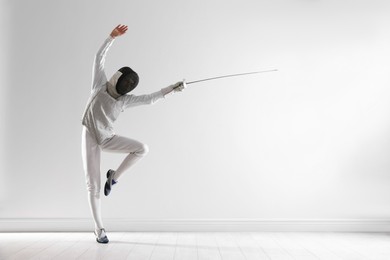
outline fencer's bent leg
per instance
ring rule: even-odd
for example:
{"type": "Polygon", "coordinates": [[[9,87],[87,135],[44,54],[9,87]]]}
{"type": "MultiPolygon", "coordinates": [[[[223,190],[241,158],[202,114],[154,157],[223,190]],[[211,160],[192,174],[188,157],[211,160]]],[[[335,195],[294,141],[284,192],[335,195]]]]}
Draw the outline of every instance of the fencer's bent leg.
{"type": "Polygon", "coordinates": [[[116,135],[101,146],[103,151],[122,153],[128,153],[128,154],[117,169],[115,173],[114,179],[116,182],[125,171],[126,171],[147,154],[149,150],[147,145],[140,142],[123,136],[116,135]]]}
{"type": "Polygon", "coordinates": [[[101,210],[100,191],[101,187],[100,170],[100,157],[101,151],[99,146],[96,141],[89,133],[85,126],[83,127],[82,134],[82,153],[83,165],[85,173],[86,180],[88,193],[88,199],[90,207],[95,224],[95,229],[98,230],[104,228],[101,216],[101,210]]]}

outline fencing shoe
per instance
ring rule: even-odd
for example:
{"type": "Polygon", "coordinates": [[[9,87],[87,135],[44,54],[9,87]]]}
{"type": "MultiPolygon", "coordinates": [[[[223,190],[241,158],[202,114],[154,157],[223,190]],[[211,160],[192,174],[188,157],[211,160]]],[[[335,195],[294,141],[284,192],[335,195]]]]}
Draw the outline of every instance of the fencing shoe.
{"type": "Polygon", "coordinates": [[[107,176],[107,180],[105,184],[104,191],[105,196],[108,196],[110,194],[112,186],[113,185],[117,183],[118,182],[113,179],[113,178],[115,174],[115,171],[111,169],[109,170],[108,171],[106,175],[107,176]]]}
{"type": "Polygon", "coordinates": [[[94,233],[96,237],[96,241],[99,243],[103,243],[105,244],[109,242],[109,241],[106,235],[104,227],[103,229],[95,230],[94,233]]]}

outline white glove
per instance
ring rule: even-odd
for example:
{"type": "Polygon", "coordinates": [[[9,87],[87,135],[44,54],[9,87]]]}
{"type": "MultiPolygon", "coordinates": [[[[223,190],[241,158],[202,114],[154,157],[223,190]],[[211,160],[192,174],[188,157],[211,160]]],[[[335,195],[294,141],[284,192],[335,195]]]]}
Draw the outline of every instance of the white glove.
{"type": "Polygon", "coordinates": [[[177,83],[173,85],[173,91],[176,92],[180,92],[184,90],[186,87],[186,83],[184,78],[183,81],[177,83]]]}
{"type": "Polygon", "coordinates": [[[183,81],[178,82],[165,88],[164,88],[161,90],[164,96],[164,97],[169,96],[174,93],[180,92],[184,90],[186,88],[186,84],[184,79],[183,81]]]}

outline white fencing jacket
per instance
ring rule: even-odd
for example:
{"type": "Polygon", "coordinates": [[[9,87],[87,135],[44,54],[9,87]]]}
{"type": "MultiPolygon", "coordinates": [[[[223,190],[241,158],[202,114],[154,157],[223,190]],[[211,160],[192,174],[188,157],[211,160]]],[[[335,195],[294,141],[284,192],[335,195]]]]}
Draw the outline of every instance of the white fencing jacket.
{"type": "Polygon", "coordinates": [[[89,132],[96,140],[99,145],[111,138],[115,135],[113,128],[113,124],[124,109],[135,106],[147,104],[152,104],[163,98],[167,92],[166,88],[150,94],[137,96],[133,95],[123,95],[115,99],[108,94],[107,89],[107,79],[104,71],[105,55],[115,39],[110,36],[105,41],[97,53],[95,57],[93,69],[93,77],[91,93],[82,118],[82,124],[87,128],[89,132]]]}

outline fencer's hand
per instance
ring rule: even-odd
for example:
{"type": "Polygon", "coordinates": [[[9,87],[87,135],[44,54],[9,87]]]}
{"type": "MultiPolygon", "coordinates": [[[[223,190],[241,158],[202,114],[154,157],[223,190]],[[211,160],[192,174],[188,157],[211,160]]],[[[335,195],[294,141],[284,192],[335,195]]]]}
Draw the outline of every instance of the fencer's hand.
{"type": "Polygon", "coordinates": [[[165,88],[162,88],[161,90],[164,96],[165,97],[170,96],[174,93],[183,91],[186,87],[186,83],[184,79],[183,81],[178,82],[165,88]]]}
{"type": "Polygon", "coordinates": [[[111,32],[110,36],[114,38],[122,35],[125,34],[128,28],[128,26],[124,25],[120,25],[120,24],[111,32]]]}
{"type": "Polygon", "coordinates": [[[186,82],[184,79],[183,81],[177,82],[177,83],[173,85],[173,91],[175,92],[179,92],[183,91],[186,87],[186,82]]]}

